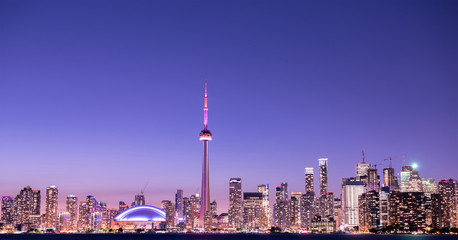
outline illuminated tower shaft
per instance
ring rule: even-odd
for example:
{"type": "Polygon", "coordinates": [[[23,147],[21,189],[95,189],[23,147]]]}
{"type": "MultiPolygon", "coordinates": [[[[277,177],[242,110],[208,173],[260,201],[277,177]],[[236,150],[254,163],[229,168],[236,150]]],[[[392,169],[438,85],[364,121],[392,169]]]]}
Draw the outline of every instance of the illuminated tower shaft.
{"type": "Polygon", "coordinates": [[[211,220],[210,197],[209,174],[209,159],[208,142],[212,140],[212,136],[211,132],[207,129],[208,118],[207,95],[207,84],[205,81],[205,94],[204,117],[204,127],[200,134],[200,140],[203,141],[204,148],[203,159],[202,176],[201,197],[200,220],[200,225],[206,230],[211,230],[212,218],[211,220]]]}

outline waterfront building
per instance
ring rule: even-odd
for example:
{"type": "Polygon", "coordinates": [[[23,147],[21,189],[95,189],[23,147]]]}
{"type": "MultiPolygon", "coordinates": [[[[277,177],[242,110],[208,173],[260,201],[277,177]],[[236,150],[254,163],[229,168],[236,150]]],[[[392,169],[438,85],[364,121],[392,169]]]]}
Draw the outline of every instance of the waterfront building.
{"type": "Polygon", "coordinates": [[[363,232],[367,232],[371,229],[377,229],[380,225],[380,196],[378,191],[373,190],[362,194],[359,197],[359,230],[363,232]]]}
{"type": "Polygon", "coordinates": [[[194,226],[195,219],[194,221],[195,216],[194,211],[194,206],[190,198],[184,197],[183,200],[184,216],[184,220],[185,228],[188,229],[192,229],[196,226],[194,226]]]}
{"type": "Polygon", "coordinates": [[[301,203],[301,227],[307,230],[310,230],[310,224],[317,211],[315,211],[315,196],[313,190],[312,192],[308,192],[302,195],[301,198],[300,205],[301,203]]]}
{"type": "Polygon", "coordinates": [[[291,221],[290,214],[290,201],[288,200],[284,200],[278,199],[280,200],[276,200],[276,202],[274,205],[274,226],[279,228],[283,230],[288,229],[290,226],[291,221]]]}
{"type": "Polygon", "coordinates": [[[207,95],[207,82],[205,82],[205,90],[204,113],[204,125],[203,129],[200,134],[200,140],[203,141],[204,148],[203,149],[203,158],[202,179],[201,196],[200,219],[200,223],[202,228],[206,231],[211,230],[211,226],[212,224],[211,220],[210,203],[210,196],[209,173],[209,155],[208,144],[212,139],[212,134],[208,128],[208,118],[207,95]]]}
{"type": "Polygon", "coordinates": [[[342,181],[342,221],[345,228],[352,228],[359,225],[359,207],[358,202],[359,196],[363,193],[365,189],[365,185],[363,181],[359,181],[355,178],[343,178],[342,181]]]}
{"type": "Polygon", "coordinates": [[[333,202],[334,204],[334,208],[333,206],[334,212],[334,219],[336,223],[336,228],[340,228],[338,227],[342,226],[342,210],[341,205],[342,207],[342,202],[340,198],[335,197],[333,202]]]}
{"type": "Polygon", "coordinates": [[[180,222],[184,221],[184,217],[183,215],[184,211],[183,198],[183,191],[182,189],[178,189],[176,194],[175,195],[175,209],[176,213],[175,214],[175,218],[176,218],[178,222],[180,222]]]}
{"type": "Polygon", "coordinates": [[[456,217],[457,205],[456,180],[453,179],[441,180],[438,183],[438,194],[431,194],[432,214],[432,224],[434,228],[449,228],[456,227],[457,215],[456,217]]]}
{"type": "Polygon", "coordinates": [[[290,207],[291,227],[298,228],[302,227],[301,226],[301,199],[302,193],[300,192],[292,192],[291,194],[290,207]]]}
{"type": "Polygon", "coordinates": [[[119,214],[115,217],[111,224],[112,229],[117,229],[122,228],[124,232],[134,232],[138,229],[148,230],[157,229],[161,228],[160,224],[165,221],[168,226],[174,221],[174,204],[170,201],[163,201],[163,205],[165,205],[169,212],[169,218],[167,219],[166,214],[163,210],[153,206],[145,205],[138,206],[130,208],[119,214]]]}
{"type": "Polygon", "coordinates": [[[389,214],[389,225],[392,225],[396,230],[409,232],[421,230],[426,227],[425,197],[424,193],[420,192],[394,192],[389,194],[388,198],[389,214]]]}
{"type": "Polygon", "coordinates": [[[262,225],[264,225],[269,226],[271,223],[271,217],[270,198],[270,193],[269,184],[262,184],[257,186],[258,188],[258,192],[262,193],[262,197],[263,199],[262,203],[263,209],[265,216],[263,219],[263,221],[262,225]]]}
{"type": "Polygon", "coordinates": [[[57,214],[58,202],[58,190],[57,186],[53,185],[50,186],[46,188],[46,214],[45,227],[47,228],[51,228],[56,229],[58,224],[57,225],[58,218],[57,214]]]}
{"type": "Polygon", "coordinates": [[[175,207],[173,203],[171,201],[167,200],[163,200],[161,203],[161,207],[165,213],[165,218],[166,226],[167,228],[171,228],[175,226],[175,207]]]}
{"type": "Polygon", "coordinates": [[[90,211],[87,202],[80,202],[79,207],[79,211],[78,216],[79,214],[78,225],[78,229],[81,231],[86,231],[90,229],[90,211]]]}
{"type": "Polygon", "coordinates": [[[242,227],[243,220],[242,217],[243,212],[242,207],[242,182],[241,178],[231,178],[229,182],[229,208],[228,215],[229,227],[232,228],[238,229],[242,227]]]}
{"type": "Polygon", "coordinates": [[[74,231],[77,230],[78,212],[78,200],[76,196],[74,195],[69,195],[67,196],[66,205],[66,212],[68,212],[70,214],[69,219],[69,232],[70,230],[74,231]]]}
{"type": "Polygon", "coordinates": [[[39,190],[33,190],[29,185],[23,189],[20,192],[15,198],[13,203],[14,209],[14,224],[21,225],[23,230],[27,230],[31,227],[30,224],[30,215],[40,215],[40,202],[41,196],[39,190]]]}
{"type": "Polygon", "coordinates": [[[333,217],[328,217],[316,216],[312,219],[311,224],[311,232],[327,233],[331,233],[336,231],[336,223],[333,217]]]}
{"type": "Polygon", "coordinates": [[[388,196],[391,191],[391,188],[387,186],[386,187],[382,187],[380,193],[379,191],[380,197],[380,227],[384,227],[388,226],[388,196]]]}
{"type": "Polygon", "coordinates": [[[194,221],[193,226],[195,227],[200,226],[200,222],[199,224],[200,218],[200,196],[199,194],[198,194],[191,195],[190,200],[190,201],[193,207],[193,215],[194,213],[193,219],[194,221]]]}
{"type": "Polygon", "coordinates": [[[263,211],[262,202],[263,201],[262,197],[262,193],[258,192],[244,192],[243,195],[243,228],[248,231],[256,230],[267,226],[262,226],[262,220],[265,215],[263,211]]]}
{"type": "Polygon", "coordinates": [[[117,215],[119,214],[118,209],[107,209],[107,224],[106,228],[109,229],[113,229],[113,225],[112,223],[117,215]]]}
{"type": "Polygon", "coordinates": [[[59,212],[57,218],[57,225],[56,227],[59,232],[69,232],[71,229],[70,225],[71,225],[70,221],[71,217],[69,212],[59,212]]]}

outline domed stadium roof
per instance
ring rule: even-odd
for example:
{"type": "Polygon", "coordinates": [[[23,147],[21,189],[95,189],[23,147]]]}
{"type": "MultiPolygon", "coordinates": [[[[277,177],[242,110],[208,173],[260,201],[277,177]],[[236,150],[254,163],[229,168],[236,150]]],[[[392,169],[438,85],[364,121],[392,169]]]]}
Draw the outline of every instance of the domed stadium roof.
{"type": "Polygon", "coordinates": [[[129,221],[133,222],[148,221],[165,221],[165,213],[163,210],[156,207],[151,206],[147,205],[141,205],[143,206],[138,206],[130,208],[117,215],[114,220],[117,221],[129,221]]]}

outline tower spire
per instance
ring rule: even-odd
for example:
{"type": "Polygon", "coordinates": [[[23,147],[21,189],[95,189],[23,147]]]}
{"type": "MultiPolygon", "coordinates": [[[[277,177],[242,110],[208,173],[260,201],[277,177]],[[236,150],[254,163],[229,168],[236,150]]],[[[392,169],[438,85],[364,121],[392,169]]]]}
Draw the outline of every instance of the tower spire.
{"type": "Polygon", "coordinates": [[[205,81],[205,94],[204,111],[204,130],[207,130],[208,119],[208,115],[207,98],[207,81],[205,81]]]}

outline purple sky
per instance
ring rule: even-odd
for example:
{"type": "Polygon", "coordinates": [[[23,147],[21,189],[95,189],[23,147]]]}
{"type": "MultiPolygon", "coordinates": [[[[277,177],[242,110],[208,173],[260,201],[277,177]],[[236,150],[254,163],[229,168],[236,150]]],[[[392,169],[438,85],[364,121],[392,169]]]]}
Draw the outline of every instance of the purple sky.
{"type": "MultiPolygon", "coordinates": [[[[57,184],[60,192],[60,209],[64,208],[65,195],[76,194],[81,200],[90,193],[114,208],[119,200],[131,203],[135,195],[149,182],[145,192],[147,203],[158,206],[163,199],[173,200],[177,188],[183,189],[186,196],[200,192],[202,149],[198,136],[203,124],[203,80],[209,80],[209,126],[214,140],[210,143],[211,199],[217,199],[220,212],[226,211],[228,200],[228,181],[230,177],[243,177],[243,191],[255,191],[258,184],[271,184],[272,190],[283,181],[288,181],[290,191],[304,191],[304,167],[315,167],[315,183],[318,188],[318,157],[329,157],[329,189],[339,194],[341,178],[353,176],[363,147],[370,162],[379,163],[390,154],[394,156],[407,155],[406,163],[418,162],[421,177],[458,178],[458,1],[281,1],[3,1],[0,5],[0,194],[14,196],[26,185],[45,191],[46,185],[57,184]]],[[[403,161],[393,161],[397,173],[403,161]]]]}

